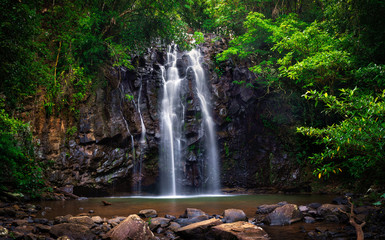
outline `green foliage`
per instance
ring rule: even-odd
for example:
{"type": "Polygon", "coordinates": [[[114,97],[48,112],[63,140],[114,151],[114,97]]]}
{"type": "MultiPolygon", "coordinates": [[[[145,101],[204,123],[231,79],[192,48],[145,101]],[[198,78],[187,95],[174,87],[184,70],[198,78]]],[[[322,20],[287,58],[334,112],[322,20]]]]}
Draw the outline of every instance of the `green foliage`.
{"type": "Polygon", "coordinates": [[[322,0],[324,7],[323,15],[327,20],[325,23],[329,32],[337,34],[346,37],[344,42],[346,46],[354,55],[357,62],[364,66],[369,62],[384,64],[385,62],[385,18],[383,17],[385,14],[385,1],[370,0],[366,1],[360,0],[341,1],[337,0],[322,0]]]}
{"type": "Polygon", "coordinates": [[[373,205],[377,206],[381,206],[383,203],[382,203],[385,199],[385,194],[383,194],[379,197],[382,198],[378,201],[374,203],[373,204],[373,205]]]}
{"type": "Polygon", "coordinates": [[[33,197],[38,197],[44,190],[45,183],[44,182],[43,172],[44,168],[42,164],[36,161],[35,162],[32,140],[32,135],[29,129],[29,125],[11,117],[6,113],[4,109],[0,108],[0,160],[2,164],[2,168],[0,176],[0,184],[1,188],[11,191],[16,191],[29,194],[33,197]]]}
{"type": "Polygon", "coordinates": [[[39,18],[36,12],[35,6],[33,1],[26,3],[19,1],[5,0],[0,2],[0,8],[2,13],[0,16],[0,55],[2,58],[0,72],[0,92],[6,96],[7,105],[12,108],[20,101],[26,97],[35,93],[36,88],[42,77],[44,62],[36,60],[36,52],[39,52],[39,46],[34,40],[39,32],[39,18]]]}
{"type": "Polygon", "coordinates": [[[226,158],[229,158],[230,156],[230,152],[229,147],[226,141],[224,144],[225,154],[226,158]]]}
{"type": "Polygon", "coordinates": [[[109,52],[111,58],[115,60],[114,61],[113,66],[115,67],[119,66],[123,66],[127,68],[128,69],[132,70],[135,68],[131,65],[130,58],[131,60],[130,54],[129,56],[130,51],[129,47],[125,46],[121,45],[123,44],[119,44],[112,42],[109,44],[107,44],[110,51],[109,52]]]}
{"type": "Polygon", "coordinates": [[[125,99],[129,101],[133,101],[134,97],[134,96],[129,94],[125,94],[125,99]]]}
{"type": "Polygon", "coordinates": [[[304,96],[305,98],[323,102],[326,108],[325,113],[334,112],[340,114],[343,120],[340,122],[324,128],[302,127],[298,128],[298,132],[308,136],[317,138],[316,143],[325,146],[323,152],[314,154],[311,158],[312,164],[318,167],[313,172],[319,177],[324,176],[328,177],[330,173],[337,173],[345,169],[352,177],[357,178],[363,177],[365,173],[370,175],[372,179],[382,179],[382,175],[385,169],[384,155],[385,137],[385,90],[381,95],[374,97],[370,95],[358,93],[358,90],[342,89],[339,97],[333,96],[323,92],[311,91],[307,92],[304,96]]]}
{"type": "Polygon", "coordinates": [[[207,0],[207,9],[204,11],[211,17],[204,21],[204,28],[210,31],[214,31],[226,36],[238,36],[245,33],[246,27],[244,24],[248,15],[253,12],[258,12],[270,18],[274,18],[291,13],[296,13],[307,21],[312,21],[316,19],[320,19],[322,15],[321,9],[321,5],[319,1],[288,1],[266,0],[207,0]]]}
{"type": "Polygon", "coordinates": [[[280,85],[285,82],[285,78],[295,81],[291,84],[306,88],[309,87],[316,87],[320,89],[326,86],[333,87],[337,81],[344,81],[344,73],[349,67],[351,59],[348,52],[339,49],[341,45],[340,40],[333,37],[327,31],[323,30],[322,25],[316,22],[309,25],[299,20],[296,15],[292,14],[279,18],[275,21],[265,18],[263,14],[259,13],[250,13],[245,22],[246,33],[238,37],[231,41],[231,47],[221,54],[219,59],[223,60],[232,56],[237,56],[241,58],[252,58],[257,64],[249,68],[257,75],[257,79],[269,86],[280,85]],[[269,43],[270,49],[265,49],[262,45],[269,43]]]}
{"type": "Polygon", "coordinates": [[[194,32],[193,39],[195,40],[195,44],[197,45],[201,45],[200,44],[204,43],[205,39],[204,41],[204,34],[201,32],[194,32]]]}
{"type": "Polygon", "coordinates": [[[66,131],[66,135],[69,137],[73,136],[78,130],[76,126],[71,126],[73,127],[69,127],[66,131]]]}
{"type": "Polygon", "coordinates": [[[208,6],[208,1],[206,0],[181,0],[176,3],[180,6],[178,6],[178,12],[182,20],[187,24],[191,31],[192,30],[200,30],[204,28],[204,24],[206,21],[210,21],[210,17],[208,12],[206,10],[208,6]]]}
{"type": "MultiPolygon", "coordinates": [[[[65,110],[77,116],[79,104],[85,99],[92,84],[91,79],[95,79],[101,67],[109,63],[113,66],[124,66],[133,70],[131,59],[132,54],[141,54],[149,47],[160,39],[166,43],[174,41],[183,48],[189,47],[186,23],[182,20],[179,13],[182,9],[179,1],[156,1],[142,0],[133,2],[124,0],[112,1],[61,1],[50,4],[44,4],[38,1],[27,3],[6,0],[1,2],[0,7],[4,13],[1,17],[0,34],[0,53],[4,57],[0,71],[0,77],[5,80],[0,83],[1,90],[6,97],[8,107],[14,107],[27,97],[35,93],[37,89],[42,90],[44,97],[42,104],[46,111],[47,115],[58,114],[65,110]]],[[[195,1],[187,1],[185,5],[192,3],[195,1]]],[[[205,5],[203,0],[200,5],[205,5]]]]}
{"type": "Polygon", "coordinates": [[[360,69],[353,70],[353,74],[355,77],[355,84],[360,86],[364,86],[371,90],[374,90],[375,92],[379,92],[383,89],[385,89],[385,65],[381,65],[370,62],[367,66],[359,68],[360,69]]]}

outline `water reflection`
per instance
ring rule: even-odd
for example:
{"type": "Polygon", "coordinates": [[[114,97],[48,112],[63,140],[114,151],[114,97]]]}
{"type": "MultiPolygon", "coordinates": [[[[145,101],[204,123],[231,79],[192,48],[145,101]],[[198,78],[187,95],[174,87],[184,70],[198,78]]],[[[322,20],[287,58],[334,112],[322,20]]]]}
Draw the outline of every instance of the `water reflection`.
{"type": "Polygon", "coordinates": [[[155,209],[160,217],[166,214],[173,215],[177,217],[182,214],[186,208],[197,208],[202,210],[211,215],[216,214],[222,214],[225,209],[233,208],[242,209],[249,218],[253,217],[258,206],[264,204],[274,204],[283,201],[300,205],[305,205],[313,202],[326,203],[330,203],[334,196],[326,195],[283,195],[275,194],[273,195],[231,195],[199,196],[156,197],[147,196],[133,197],[132,196],[108,198],[92,198],[81,200],[39,202],[43,209],[47,208],[53,210],[44,211],[44,217],[40,211],[40,217],[52,219],[56,216],[69,214],[76,215],[82,213],[87,213],[91,210],[95,213],[91,214],[103,217],[126,216],[132,214],[136,214],[143,209],[155,209]],[[105,206],[102,201],[110,202],[111,206],[105,206]]]}

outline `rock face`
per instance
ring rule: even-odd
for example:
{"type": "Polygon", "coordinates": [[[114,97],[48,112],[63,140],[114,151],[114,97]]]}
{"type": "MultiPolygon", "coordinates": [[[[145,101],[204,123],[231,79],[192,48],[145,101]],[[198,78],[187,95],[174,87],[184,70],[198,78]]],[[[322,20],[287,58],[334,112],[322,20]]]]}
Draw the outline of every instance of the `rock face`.
{"type": "MultiPolygon", "coordinates": [[[[38,104],[30,107],[33,129],[38,144],[37,157],[42,161],[55,160],[48,179],[56,186],[65,187],[66,191],[82,196],[109,195],[120,190],[127,190],[128,185],[142,184],[142,191],[156,191],[159,177],[158,163],[159,151],[159,103],[162,84],[162,75],[160,67],[166,63],[166,50],[163,46],[149,50],[143,57],[135,57],[132,61],[138,64],[134,72],[123,67],[105,68],[101,77],[95,80],[99,86],[87,96],[86,100],[80,105],[77,116],[62,113],[59,117],[46,115],[43,108],[38,104]],[[141,116],[147,131],[145,142],[140,144],[141,132],[141,116]],[[143,165],[141,173],[135,172],[139,163],[143,165]]],[[[300,171],[291,157],[294,150],[289,145],[287,130],[295,123],[292,107],[288,103],[289,95],[274,93],[267,94],[267,89],[248,69],[249,63],[237,62],[233,59],[223,62],[214,61],[214,56],[225,49],[227,42],[222,39],[214,41],[212,35],[208,35],[206,41],[201,47],[205,63],[203,67],[206,73],[212,98],[213,118],[216,124],[218,143],[222,168],[221,177],[222,186],[251,188],[265,186],[276,186],[280,187],[291,186],[299,181],[300,171]]],[[[185,178],[181,183],[192,188],[201,184],[205,179],[198,178],[202,160],[201,134],[195,126],[201,121],[199,114],[199,102],[186,96],[187,100],[186,111],[186,144],[185,161],[182,167],[185,178]]],[[[180,52],[181,57],[177,64],[181,75],[189,81],[187,88],[193,89],[191,74],[183,70],[186,66],[186,57],[180,52]]],[[[40,103],[44,101],[44,96],[40,96],[40,103]]]]}
{"type": "Polygon", "coordinates": [[[134,239],[141,240],[148,240],[155,239],[154,235],[149,228],[146,222],[145,222],[137,215],[134,214],[129,216],[122,222],[117,226],[114,228],[109,232],[106,234],[113,240],[134,239]]]}
{"type": "Polygon", "coordinates": [[[260,227],[254,225],[250,223],[241,221],[239,222],[222,224],[217,226],[213,227],[211,231],[211,235],[214,236],[214,239],[231,240],[235,239],[242,240],[265,240],[270,239],[267,233],[260,227]]]}
{"type": "Polygon", "coordinates": [[[302,218],[302,214],[299,210],[296,204],[287,204],[282,206],[275,209],[274,211],[267,215],[267,216],[264,221],[271,225],[287,225],[301,220],[302,218]]]}

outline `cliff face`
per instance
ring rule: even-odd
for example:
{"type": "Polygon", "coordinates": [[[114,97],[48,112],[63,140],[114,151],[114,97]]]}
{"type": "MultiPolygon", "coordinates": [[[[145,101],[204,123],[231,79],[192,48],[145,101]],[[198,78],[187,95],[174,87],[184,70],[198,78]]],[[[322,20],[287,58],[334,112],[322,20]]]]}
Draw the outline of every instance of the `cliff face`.
{"type": "MultiPolygon", "coordinates": [[[[51,182],[77,194],[90,196],[116,194],[120,192],[131,192],[134,184],[141,181],[142,191],[156,193],[159,174],[158,166],[160,137],[159,130],[159,102],[162,85],[162,78],[160,66],[164,65],[166,60],[166,49],[159,48],[150,50],[144,57],[135,59],[137,66],[135,71],[129,71],[123,68],[110,69],[105,71],[106,86],[97,88],[80,107],[78,120],[68,117],[46,117],[41,108],[35,108],[33,118],[34,133],[38,142],[37,157],[44,161],[52,161],[48,177],[51,182]],[[140,143],[141,133],[141,118],[142,117],[146,130],[146,143],[140,143]],[[141,176],[135,170],[139,161],[143,161],[141,176]]],[[[223,187],[240,187],[251,188],[277,186],[290,186],[297,182],[299,177],[299,168],[293,164],[293,157],[285,146],[285,135],[290,124],[295,123],[290,120],[284,127],[268,120],[284,117],[288,119],[292,119],[290,106],[285,102],[283,95],[267,94],[264,87],[255,82],[253,74],[248,71],[247,64],[234,64],[230,61],[219,63],[213,61],[215,55],[225,47],[225,41],[208,39],[201,48],[205,61],[204,67],[207,75],[212,96],[213,114],[216,124],[221,163],[221,181],[223,187]],[[254,85],[249,88],[234,83],[234,81],[243,81],[254,85]]],[[[193,169],[197,167],[195,145],[199,139],[199,134],[193,124],[186,124],[186,135],[188,147],[186,151],[185,174],[187,179],[193,179],[193,169]]],[[[193,110],[198,107],[192,103],[187,108],[187,115],[191,123],[197,121],[193,110]]],[[[178,63],[181,74],[185,64],[182,52],[178,63]]],[[[186,181],[186,185],[192,184],[186,181]]]]}

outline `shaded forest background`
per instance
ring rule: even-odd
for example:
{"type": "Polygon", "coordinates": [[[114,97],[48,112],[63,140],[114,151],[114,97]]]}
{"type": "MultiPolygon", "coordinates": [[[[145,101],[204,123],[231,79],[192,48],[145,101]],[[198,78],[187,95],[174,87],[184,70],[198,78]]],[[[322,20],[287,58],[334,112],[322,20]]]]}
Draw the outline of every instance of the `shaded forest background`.
{"type": "MultiPolygon", "coordinates": [[[[43,174],[50,163],[36,161],[34,155],[34,142],[29,124],[19,118],[26,104],[33,101],[37,94],[45,96],[41,104],[47,116],[67,114],[76,118],[79,114],[78,105],[97,88],[107,84],[103,76],[103,70],[120,65],[132,70],[138,64],[133,57],[143,54],[147,48],[160,44],[168,44],[173,41],[183,49],[189,49],[202,42],[204,33],[212,33],[229,41],[229,47],[216,57],[219,74],[222,63],[230,59],[234,64],[247,63],[255,76],[255,82],[264,86],[268,94],[279,91],[288,92],[295,98],[293,104],[302,106],[297,114],[300,123],[295,134],[299,137],[297,160],[314,175],[314,181],[321,178],[324,183],[337,175],[339,181],[352,183],[348,186],[358,191],[374,185],[380,186],[384,184],[385,158],[384,150],[385,138],[385,13],[385,0],[353,0],[349,1],[327,0],[188,0],[179,1],[137,0],[51,1],[19,1],[5,0],[0,2],[0,52],[1,58],[0,79],[0,160],[3,165],[0,180],[1,190],[28,193],[35,197],[51,189],[43,174]]],[[[235,83],[251,88],[256,86],[242,82],[235,83]]],[[[266,119],[271,124],[282,124],[273,119],[266,119]]]]}

